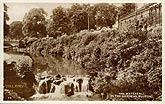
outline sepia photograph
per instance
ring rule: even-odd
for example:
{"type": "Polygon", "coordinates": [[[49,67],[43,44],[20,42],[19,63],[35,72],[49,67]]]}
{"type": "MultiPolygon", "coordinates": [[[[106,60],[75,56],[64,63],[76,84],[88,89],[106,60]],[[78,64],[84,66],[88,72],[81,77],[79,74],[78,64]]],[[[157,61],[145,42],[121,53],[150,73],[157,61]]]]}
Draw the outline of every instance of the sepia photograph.
{"type": "Polygon", "coordinates": [[[158,2],[140,3],[109,3],[105,2],[99,3],[92,2],[78,3],[42,3],[38,2],[34,3],[14,2],[3,2],[3,57],[3,101],[110,101],[162,101],[162,3],[158,2]]]}

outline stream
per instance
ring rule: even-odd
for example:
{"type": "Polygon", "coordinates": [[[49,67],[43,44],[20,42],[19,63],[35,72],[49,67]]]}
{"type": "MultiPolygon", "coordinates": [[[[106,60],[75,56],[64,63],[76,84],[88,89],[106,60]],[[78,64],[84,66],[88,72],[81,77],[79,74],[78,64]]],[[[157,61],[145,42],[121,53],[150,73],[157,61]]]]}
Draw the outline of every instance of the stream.
{"type": "MultiPolygon", "coordinates": [[[[77,78],[80,77],[83,79],[84,79],[84,83],[88,81],[86,79],[87,73],[85,69],[84,69],[75,62],[74,62],[70,60],[59,58],[54,57],[50,55],[46,56],[36,55],[30,55],[30,56],[15,52],[4,52],[7,54],[11,56],[11,58],[7,61],[15,61],[18,63],[23,62],[21,61],[27,60],[27,61],[32,68],[35,75],[36,76],[47,76],[49,75],[54,76],[59,74],[62,76],[66,76],[67,80],[68,80],[70,76],[76,76],[77,78]]],[[[74,92],[74,95],[70,96],[66,96],[65,94],[61,94],[60,91],[60,86],[57,86],[56,84],[56,89],[54,93],[49,93],[43,94],[37,93],[30,97],[28,100],[33,101],[38,101],[36,100],[43,101],[47,101],[51,100],[56,101],[68,101],[66,100],[73,101],[91,101],[102,100],[100,97],[100,95],[94,94],[92,94],[86,90],[84,90],[80,92],[74,92]],[[93,96],[90,96],[91,94],[93,96]],[[89,96],[87,96],[88,94],[89,96]]],[[[86,84],[82,85],[82,89],[86,87],[85,85],[86,84]]]]}

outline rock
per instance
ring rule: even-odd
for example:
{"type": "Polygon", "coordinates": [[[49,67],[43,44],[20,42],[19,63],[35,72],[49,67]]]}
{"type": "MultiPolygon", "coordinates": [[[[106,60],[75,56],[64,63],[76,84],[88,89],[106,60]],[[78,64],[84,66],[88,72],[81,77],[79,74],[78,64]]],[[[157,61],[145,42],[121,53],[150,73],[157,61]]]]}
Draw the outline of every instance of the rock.
{"type": "MultiPolygon", "coordinates": [[[[22,98],[26,98],[25,99],[31,96],[35,93],[35,91],[33,87],[33,83],[35,83],[35,77],[31,77],[33,76],[35,75],[30,71],[30,70],[26,70],[26,72],[27,74],[27,71],[28,71],[28,75],[24,73],[25,69],[24,71],[23,69],[21,73],[19,69],[16,69],[15,64],[14,65],[14,66],[11,65],[4,62],[4,69],[5,67],[4,76],[4,86],[5,84],[4,88],[7,89],[12,90],[16,93],[22,98]],[[29,76],[30,75],[32,76],[29,76]]],[[[8,95],[4,95],[5,97],[8,95]]]]}

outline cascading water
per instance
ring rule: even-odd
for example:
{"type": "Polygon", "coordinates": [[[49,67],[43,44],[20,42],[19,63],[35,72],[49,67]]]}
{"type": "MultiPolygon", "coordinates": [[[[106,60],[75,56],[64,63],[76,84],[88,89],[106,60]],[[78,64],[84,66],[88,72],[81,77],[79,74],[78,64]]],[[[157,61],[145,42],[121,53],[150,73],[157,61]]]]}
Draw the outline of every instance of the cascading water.
{"type": "MultiPolygon", "coordinates": [[[[31,56],[33,63],[32,68],[33,66],[32,70],[35,75],[37,82],[38,83],[34,85],[35,93],[34,95],[27,99],[30,100],[69,100],[89,100],[86,95],[90,93],[90,92],[88,89],[88,82],[89,78],[85,75],[87,75],[85,70],[80,67],[78,66],[80,65],[75,65],[75,63],[70,61],[71,60],[57,60],[56,58],[49,56],[44,57],[42,56],[31,56]],[[41,82],[44,83],[40,80],[43,78],[39,79],[38,77],[40,76],[43,77],[55,76],[59,74],[61,74],[61,76],[65,76],[65,78],[66,80],[62,82],[59,85],[53,84],[53,80],[50,84],[47,83],[46,82],[44,86],[41,87],[45,87],[44,91],[39,91],[41,86],[41,82]],[[69,82],[73,83],[74,87],[74,94],[70,96],[66,96],[66,94],[61,91],[66,89],[62,85],[63,82],[69,82]],[[77,84],[77,79],[83,79],[81,90],[81,92],[80,93],[78,82],[77,84]],[[49,87],[47,86],[49,85],[49,87]],[[79,90],[76,90],[77,89],[79,90]]],[[[24,59],[25,55],[24,55],[17,53],[7,53],[9,54],[16,60],[18,59],[18,63],[19,62],[21,62],[21,59],[24,59]],[[17,57],[17,58],[17,59],[15,58],[13,57],[17,57]]],[[[48,77],[47,81],[49,79],[48,77]]],[[[30,60],[29,63],[31,60],[30,58],[30,60]]],[[[57,84],[59,83],[58,81],[57,84]]],[[[28,59],[27,57],[26,59],[28,59]]],[[[62,91],[64,92],[66,91],[62,91]]]]}

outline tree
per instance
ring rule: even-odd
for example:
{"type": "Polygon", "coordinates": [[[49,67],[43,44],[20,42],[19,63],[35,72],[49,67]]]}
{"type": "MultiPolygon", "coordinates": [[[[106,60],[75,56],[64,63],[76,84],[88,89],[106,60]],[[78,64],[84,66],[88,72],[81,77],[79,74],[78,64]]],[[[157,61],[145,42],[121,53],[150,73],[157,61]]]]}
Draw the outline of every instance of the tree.
{"type": "Polygon", "coordinates": [[[81,30],[88,29],[88,13],[84,10],[79,10],[75,12],[74,13],[72,17],[71,16],[72,25],[74,26],[74,30],[75,32],[79,32],[81,30]]]}
{"type": "MultiPolygon", "coordinates": [[[[89,29],[94,29],[95,27],[95,13],[96,13],[94,9],[94,7],[89,4],[81,4],[81,5],[77,3],[75,4],[74,4],[67,10],[68,12],[68,14],[72,21],[72,27],[74,32],[76,32],[80,31],[81,27],[79,30],[77,26],[76,28],[74,24],[79,24],[79,23],[76,23],[76,21],[73,20],[73,17],[78,19],[80,17],[76,16],[78,14],[78,12],[83,12],[83,11],[87,13],[87,19],[84,21],[88,23],[84,24],[87,26],[84,26],[86,30],[87,28],[88,30],[88,26],[89,24],[89,29]]],[[[85,29],[83,28],[81,28],[83,29],[85,29]]],[[[80,14],[82,13],[79,13],[80,14]]],[[[78,22],[80,21],[77,21],[78,22]]]]}
{"type": "Polygon", "coordinates": [[[71,8],[67,9],[67,10],[69,17],[72,17],[74,13],[75,12],[79,10],[82,10],[82,6],[80,4],[76,3],[72,5],[71,8]]]}
{"type": "Polygon", "coordinates": [[[88,17],[89,21],[88,19],[89,25],[89,29],[95,29],[96,22],[95,19],[96,12],[94,6],[92,6],[89,4],[82,4],[83,11],[84,10],[88,13],[88,17]]]}
{"type": "Polygon", "coordinates": [[[98,3],[100,4],[95,4],[94,6],[96,13],[95,18],[96,22],[96,26],[99,27],[109,27],[107,26],[112,27],[112,25],[114,25],[116,21],[117,11],[116,10],[116,6],[105,3],[98,3]]]}
{"type": "Polygon", "coordinates": [[[51,15],[51,19],[48,24],[47,29],[49,35],[55,37],[55,39],[58,35],[61,36],[63,34],[70,34],[71,30],[70,22],[70,18],[68,17],[67,12],[63,9],[65,8],[59,7],[56,8],[52,10],[54,11],[52,11],[53,15],[51,15]]]}
{"type": "Polygon", "coordinates": [[[135,3],[125,3],[120,7],[119,8],[119,13],[120,17],[127,15],[132,12],[135,11],[135,7],[136,7],[135,3]]]}
{"type": "Polygon", "coordinates": [[[6,22],[10,19],[7,13],[7,8],[8,8],[6,4],[4,4],[4,25],[3,23],[4,27],[4,36],[7,36],[9,33],[9,26],[6,22]]]}
{"type": "Polygon", "coordinates": [[[22,31],[22,27],[23,25],[21,21],[15,21],[11,23],[10,26],[10,36],[11,38],[20,39],[23,37],[22,31]]]}
{"type": "Polygon", "coordinates": [[[45,18],[47,15],[47,14],[44,10],[43,8],[35,8],[31,9],[28,13],[26,13],[23,19],[23,34],[27,36],[34,37],[41,37],[46,36],[47,32],[46,31],[46,25],[45,27],[46,23],[45,18]]]}

